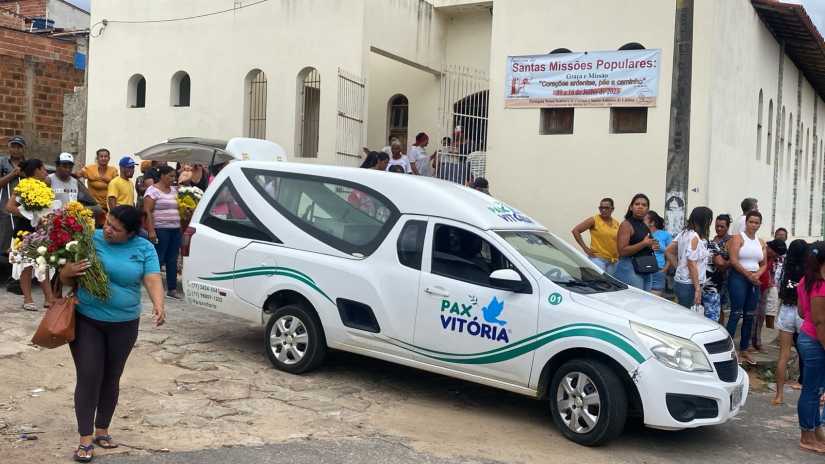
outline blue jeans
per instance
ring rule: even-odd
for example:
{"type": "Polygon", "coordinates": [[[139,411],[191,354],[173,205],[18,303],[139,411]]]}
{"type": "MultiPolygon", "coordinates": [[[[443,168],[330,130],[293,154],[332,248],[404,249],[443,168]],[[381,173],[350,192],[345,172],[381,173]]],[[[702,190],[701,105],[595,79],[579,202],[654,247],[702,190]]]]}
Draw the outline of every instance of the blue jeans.
{"type": "Polygon", "coordinates": [[[646,291],[650,291],[652,287],[652,274],[637,274],[633,265],[632,258],[628,257],[623,257],[618,260],[614,273],[614,277],[626,284],[646,291]]]}
{"type": "Polygon", "coordinates": [[[753,316],[759,301],[760,295],[760,291],[759,287],[751,282],[744,276],[735,270],[731,270],[729,274],[728,283],[730,302],[730,316],[727,322],[727,330],[732,337],[734,337],[739,319],[743,319],[742,323],[740,343],[740,351],[746,350],[749,346],[753,325],[753,316]]]}
{"type": "Polygon", "coordinates": [[[666,287],[666,277],[663,271],[659,271],[653,274],[652,273],[651,289],[655,291],[664,291],[666,287]]]}
{"type": "Polygon", "coordinates": [[[678,304],[687,308],[691,308],[694,304],[694,299],[695,289],[692,283],[691,284],[687,284],[675,281],[674,280],[673,289],[676,296],[678,304]]]}
{"type": "Polygon", "coordinates": [[[822,414],[820,404],[820,399],[825,386],[825,350],[820,342],[801,331],[798,338],[797,347],[800,357],[804,362],[804,375],[802,381],[802,389],[798,403],[798,415],[800,427],[803,431],[813,431],[822,425],[822,414]]]}
{"type": "Polygon", "coordinates": [[[590,257],[589,260],[603,271],[609,275],[613,275],[616,265],[608,260],[598,257],[590,257]]]}
{"type": "Polygon", "coordinates": [[[178,255],[181,245],[181,232],[179,228],[161,228],[156,230],[158,242],[155,246],[160,264],[165,264],[167,287],[168,291],[176,290],[177,284],[177,261],[178,255]]]}

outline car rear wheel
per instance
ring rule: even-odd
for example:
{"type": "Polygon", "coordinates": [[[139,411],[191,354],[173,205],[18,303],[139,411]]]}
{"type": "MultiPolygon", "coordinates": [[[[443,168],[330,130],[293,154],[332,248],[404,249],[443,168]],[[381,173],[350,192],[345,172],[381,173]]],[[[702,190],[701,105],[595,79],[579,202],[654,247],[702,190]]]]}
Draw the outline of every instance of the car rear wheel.
{"type": "Polygon", "coordinates": [[[314,312],[299,305],[288,305],[277,309],[271,315],[266,328],[265,339],[265,346],[268,357],[273,366],[280,370],[295,374],[303,373],[314,369],[322,363],[326,353],[326,342],[320,322],[314,312]]]}
{"type": "Polygon", "coordinates": [[[585,359],[575,359],[565,363],[555,372],[549,387],[550,408],[554,422],[565,437],[579,444],[587,446],[598,446],[618,437],[622,432],[626,423],[628,402],[625,388],[621,380],[611,367],[595,360],[585,359]]]}

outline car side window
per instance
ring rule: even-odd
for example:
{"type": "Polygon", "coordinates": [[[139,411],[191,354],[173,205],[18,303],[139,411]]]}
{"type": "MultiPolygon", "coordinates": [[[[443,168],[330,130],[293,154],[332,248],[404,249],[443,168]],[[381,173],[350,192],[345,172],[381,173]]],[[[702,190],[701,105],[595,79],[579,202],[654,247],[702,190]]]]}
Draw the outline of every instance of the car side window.
{"type": "Polygon", "coordinates": [[[426,232],[427,222],[418,220],[410,220],[404,226],[398,238],[397,245],[397,250],[399,262],[403,265],[417,270],[421,269],[424,241],[426,232]]]}
{"type": "Polygon", "coordinates": [[[368,188],[348,181],[297,174],[248,169],[244,169],[246,176],[259,193],[288,220],[316,239],[347,253],[369,255],[379,246],[399,216],[397,208],[384,197],[368,188]]]}
{"type": "Polygon", "coordinates": [[[493,271],[501,269],[516,269],[501,252],[487,241],[476,234],[459,228],[437,223],[434,233],[432,263],[432,273],[458,280],[489,287],[495,287],[491,283],[489,277],[493,271]]]}
{"type": "Polygon", "coordinates": [[[210,203],[201,223],[222,233],[233,236],[275,243],[282,243],[260,222],[243,202],[229,179],[227,179],[214,196],[210,203]]]}

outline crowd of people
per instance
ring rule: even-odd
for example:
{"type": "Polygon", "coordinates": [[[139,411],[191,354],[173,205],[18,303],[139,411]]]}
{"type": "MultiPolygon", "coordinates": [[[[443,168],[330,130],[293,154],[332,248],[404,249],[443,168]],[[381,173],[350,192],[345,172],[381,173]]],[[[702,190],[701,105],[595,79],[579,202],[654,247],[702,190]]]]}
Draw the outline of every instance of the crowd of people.
{"type": "Polygon", "coordinates": [[[371,151],[368,147],[363,149],[365,155],[360,168],[437,178],[458,183],[489,194],[489,183],[487,179],[481,176],[474,175],[468,156],[471,149],[471,144],[463,139],[460,127],[456,129],[455,138],[443,137],[441,147],[429,155],[426,150],[430,141],[428,135],[423,132],[416,134],[414,143],[404,152],[404,148],[400,140],[396,137],[390,137],[388,145],[379,151],[371,151]]]}
{"type": "Polygon", "coordinates": [[[666,230],[663,218],[651,209],[647,195],[637,194],[632,199],[622,221],[613,218],[614,200],[606,197],[600,201],[597,214],[587,218],[572,229],[573,238],[596,266],[628,285],[663,296],[668,282],[677,303],[725,326],[732,338],[739,331],[738,353],[740,362],[755,365],[753,353],[764,351],[761,336],[763,327],[776,328],[779,333],[780,354],[776,375],[777,386],[773,404],[783,404],[785,386],[802,390],[797,409],[801,431],[800,447],[810,451],[825,453],[825,431],[822,427],[822,402],[825,398],[825,255],[825,242],[808,243],[798,238],[787,245],[788,233],[785,228],[778,228],[769,242],[758,237],[763,221],[756,198],[746,198],[741,203],[742,214],[734,221],[728,213],[715,216],[710,208],[702,206],[694,208],[688,217],[685,227],[674,236],[666,230]],[[787,366],[794,348],[799,352],[799,382],[787,382],[787,366]],[[591,235],[589,244],[581,237],[586,231],[591,235]],[[723,306],[730,310],[726,321],[723,306]]]}

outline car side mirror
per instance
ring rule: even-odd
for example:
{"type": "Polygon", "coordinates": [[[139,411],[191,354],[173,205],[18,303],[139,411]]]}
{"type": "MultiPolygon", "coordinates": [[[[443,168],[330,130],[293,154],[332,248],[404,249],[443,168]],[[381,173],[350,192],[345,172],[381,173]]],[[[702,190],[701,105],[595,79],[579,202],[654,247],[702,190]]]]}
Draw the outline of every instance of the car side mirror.
{"type": "Polygon", "coordinates": [[[512,269],[499,269],[491,273],[489,277],[491,284],[494,286],[515,292],[519,292],[524,291],[526,284],[519,273],[512,269]]]}

